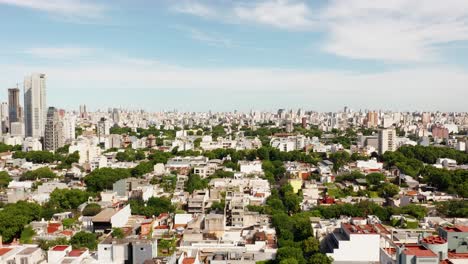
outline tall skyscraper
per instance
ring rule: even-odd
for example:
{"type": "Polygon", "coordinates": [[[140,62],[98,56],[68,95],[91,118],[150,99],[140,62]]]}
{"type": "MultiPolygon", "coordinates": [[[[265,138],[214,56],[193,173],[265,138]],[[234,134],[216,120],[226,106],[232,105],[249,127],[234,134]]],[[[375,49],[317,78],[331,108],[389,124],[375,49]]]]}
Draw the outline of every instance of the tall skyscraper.
{"type": "Polygon", "coordinates": [[[47,115],[46,92],[46,78],[45,74],[35,73],[25,77],[24,84],[24,92],[25,126],[25,133],[27,137],[34,137],[38,138],[44,136],[46,115],[47,115]]]}
{"type": "Polygon", "coordinates": [[[370,129],[372,127],[377,127],[378,125],[378,113],[374,111],[371,111],[367,113],[367,125],[370,129]]]}
{"type": "Polygon", "coordinates": [[[54,107],[48,107],[47,118],[45,126],[44,141],[44,150],[50,150],[54,151],[59,148],[64,146],[63,123],[56,108],[54,107]]]}
{"type": "Polygon", "coordinates": [[[9,114],[9,118],[10,124],[14,122],[21,122],[22,108],[21,110],[20,99],[20,89],[16,88],[11,88],[9,89],[8,90],[8,100],[9,114]]]}
{"type": "Polygon", "coordinates": [[[379,154],[381,155],[385,153],[387,151],[395,151],[396,149],[396,130],[392,128],[388,128],[390,129],[383,129],[379,130],[378,135],[378,146],[379,154]]]}

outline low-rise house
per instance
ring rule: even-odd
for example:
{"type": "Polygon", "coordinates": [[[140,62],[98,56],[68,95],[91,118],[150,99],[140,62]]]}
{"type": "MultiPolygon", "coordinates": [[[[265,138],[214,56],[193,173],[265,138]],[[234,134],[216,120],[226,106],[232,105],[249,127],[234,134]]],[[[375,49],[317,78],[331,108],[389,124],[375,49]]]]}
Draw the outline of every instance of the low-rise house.
{"type": "Polygon", "coordinates": [[[111,231],[113,227],[114,228],[118,227],[116,228],[124,227],[128,221],[131,215],[131,210],[130,205],[127,205],[121,209],[111,208],[106,208],[92,218],[93,226],[93,232],[102,232],[106,233],[111,231]]]}

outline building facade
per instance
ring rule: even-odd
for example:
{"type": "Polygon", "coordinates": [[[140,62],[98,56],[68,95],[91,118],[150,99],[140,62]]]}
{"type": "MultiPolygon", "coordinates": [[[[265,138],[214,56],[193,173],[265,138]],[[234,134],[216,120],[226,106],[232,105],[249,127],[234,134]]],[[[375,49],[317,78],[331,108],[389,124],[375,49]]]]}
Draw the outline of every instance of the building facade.
{"type": "Polygon", "coordinates": [[[45,128],[45,123],[47,112],[46,105],[46,78],[45,74],[36,73],[25,77],[24,84],[24,92],[25,124],[25,133],[27,137],[44,137],[45,128]]]}
{"type": "Polygon", "coordinates": [[[45,126],[44,141],[44,150],[50,150],[54,151],[59,148],[64,146],[63,123],[59,117],[57,109],[53,107],[49,107],[47,115],[47,118],[45,126]]]}

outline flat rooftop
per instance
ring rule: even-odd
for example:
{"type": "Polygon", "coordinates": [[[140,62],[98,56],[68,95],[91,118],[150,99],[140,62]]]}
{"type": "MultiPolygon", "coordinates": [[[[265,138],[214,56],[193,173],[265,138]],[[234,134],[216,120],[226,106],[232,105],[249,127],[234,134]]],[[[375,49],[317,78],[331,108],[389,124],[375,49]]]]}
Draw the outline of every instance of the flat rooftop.
{"type": "Polygon", "coordinates": [[[111,208],[106,208],[92,218],[92,221],[95,222],[108,222],[110,221],[112,216],[117,212],[115,209],[111,208]]]}

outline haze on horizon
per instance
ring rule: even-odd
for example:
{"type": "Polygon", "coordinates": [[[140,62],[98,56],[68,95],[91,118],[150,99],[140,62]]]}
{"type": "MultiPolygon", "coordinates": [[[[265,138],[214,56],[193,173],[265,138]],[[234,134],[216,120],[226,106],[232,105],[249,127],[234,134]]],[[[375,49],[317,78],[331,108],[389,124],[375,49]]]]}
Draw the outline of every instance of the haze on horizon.
{"type": "Polygon", "coordinates": [[[423,0],[371,1],[353,0],[311,1],[287,0],[255,1],[207,1],[199,0],[175,1],[119,0],[111,1],[69,0],[0,0],[0,82],[3,87],[0,100],[6,100],[6,89],[22,83],[24,76],[35,71],[47,74],[47,93],[49,105],[75,110],[79,104],[87,104],[90,109],[104,109],[108,107],[141,108],[151,111],[174,109],[189,111],[273,110],[279,108],[301,108],[320,111],[337,111],[346,105],[355,110],[364,109],[466,111],[468,92],[468,0],[423,0]]]}

